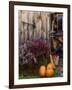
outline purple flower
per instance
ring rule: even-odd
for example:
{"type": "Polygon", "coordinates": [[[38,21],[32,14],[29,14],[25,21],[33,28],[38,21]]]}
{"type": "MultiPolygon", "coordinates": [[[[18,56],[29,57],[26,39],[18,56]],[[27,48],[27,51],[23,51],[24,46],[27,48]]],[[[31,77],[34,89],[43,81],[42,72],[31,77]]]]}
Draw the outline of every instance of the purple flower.
{"type": "Polygon", "coordinates": [[[24,43],[19,45],[19,58],[20,64],[27,64],[36,63],[37,61],[37,57],[44,56],[46,59],[49,55],[49,45],[47,41],[45,40],[44,40],[38,39],[40,40],[36,40],[24,42],[24,43]]]}

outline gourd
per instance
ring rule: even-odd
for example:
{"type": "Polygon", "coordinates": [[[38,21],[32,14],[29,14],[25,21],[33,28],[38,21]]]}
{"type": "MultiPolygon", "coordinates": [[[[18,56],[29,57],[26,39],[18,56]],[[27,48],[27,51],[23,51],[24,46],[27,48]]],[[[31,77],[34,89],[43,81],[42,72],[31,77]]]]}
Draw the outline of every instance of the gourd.
{"type": "Polygon", "coordinates": [[[53,77],[54,75],[54,71],[55,65],[53,61],[52,55],[50,55],[50,62],[47,66],[43,65],[40,66],[39,71],[39,75],[43,77],[45,76],[49,77],[53,77]]]}
{"type": "Polygon", "coordinates": [[[54,76],[54,72],[55,64],[54,66],[52,55],[50,55],[50,61],[51,61],[47,66],[46,75],[47,77],[51,77],[54,76]]]}
{"type": "Polygon", "coordinates": [[[47,69],[46,72],[46,76],[49,77],[53,77],[54,75],[54,70],[52,69],[47,69]]]}
{"type": "Polygon", "coordinates": [[[55,65],[53,61],[52,55],[50,55],[50,62],[47,66],[47,69],[54,69],[55,67],[55,65]]]}
{"type": "Polygon", "coordinates": [[[39,71],[39,75],[43,77],[44,75],[45,77],[46,72],[46,68],[43,64],[41,67],[40,65],[39,71]]]}

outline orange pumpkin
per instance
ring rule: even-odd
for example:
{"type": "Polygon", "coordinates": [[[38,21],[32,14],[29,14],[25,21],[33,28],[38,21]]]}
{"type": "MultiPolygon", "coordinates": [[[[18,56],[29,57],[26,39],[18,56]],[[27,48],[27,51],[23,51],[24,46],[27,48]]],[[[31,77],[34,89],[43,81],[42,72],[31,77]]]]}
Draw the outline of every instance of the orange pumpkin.
{"type": "Polygon", "coordinates": [[[47,65],[47,69],[54,69],[55,67],[56,66],[52,63],[50,63],[47,65]]]}
{"type": "Polygon", "coordinates": [[[54,69],[55,67],[54,60],[53,62],[53,57],[54,56],[50,55],[50,62],[47,66],[47,69],[54,69]]]}
{"type": "Polygon", "coordinates": [[[47,69],[46,72],[46,76],[49,77],[53,77],[54,75],[54,70],[52,69],[47,69]]]}
{"type": "Polygon", "coordinates": [[[43,64],[41,67],[40,65],[39,72],[40,76],[45,76],[46,70],[46,68],[43,64]]]}

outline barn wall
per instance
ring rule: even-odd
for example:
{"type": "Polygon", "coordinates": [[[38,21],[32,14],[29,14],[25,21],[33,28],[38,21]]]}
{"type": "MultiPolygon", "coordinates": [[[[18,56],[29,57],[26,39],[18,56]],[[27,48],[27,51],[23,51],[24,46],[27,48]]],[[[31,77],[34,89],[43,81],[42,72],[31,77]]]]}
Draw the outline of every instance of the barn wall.
{"type": "Polygon", "coordinates": [[[43,38],[41,39],[48,39],[48,33],[50,29],[50,13],[44,12],[38,12],[24,11],[19,11],[19,15],[18,13],[19,17],[19,35],[20,41],[26,40],[24,41],[28,40],[39,39],[43,38]]]}

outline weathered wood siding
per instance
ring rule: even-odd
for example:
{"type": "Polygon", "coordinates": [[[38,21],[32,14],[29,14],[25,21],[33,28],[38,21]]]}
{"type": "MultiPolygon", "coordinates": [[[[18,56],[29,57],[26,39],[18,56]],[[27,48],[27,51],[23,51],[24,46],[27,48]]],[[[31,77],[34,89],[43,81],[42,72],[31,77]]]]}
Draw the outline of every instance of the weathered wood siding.
{"type": "Polygon", "coordinates": [[[48,33],[50,29],[50,13],[44,12],[39,12],[25,11],[19,11],[19,15],[18,13],[19,17],[18,16],[19,20],[19,37],[21,41],[23,40],[27,41],[26,40],[41,39],[40,38],[44,39],[48,39],[49,35],[48,37],[48,33]]]}

